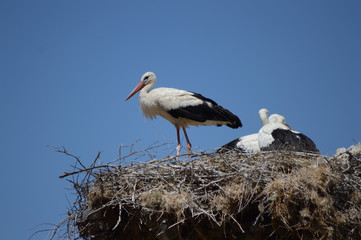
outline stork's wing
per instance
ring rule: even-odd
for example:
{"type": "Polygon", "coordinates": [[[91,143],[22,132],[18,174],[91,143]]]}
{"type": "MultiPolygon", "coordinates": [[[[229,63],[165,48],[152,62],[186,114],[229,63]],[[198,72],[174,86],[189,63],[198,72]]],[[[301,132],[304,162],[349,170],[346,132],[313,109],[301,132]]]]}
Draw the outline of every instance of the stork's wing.
{"type": "Polygon", "coordinates": [[[214,101],[199,94],[191,92],[182,91],[182,94],[163,97],[160,102],[165,110],[171,115],[175,118],[185,118],[193,120],[199,122],[204,122],[208,120],[217,121],[221,124],[227,123],[227,127],[228,126],[232,128],[237,128],[242,126],[242,124],[238,117],[232,113],[228,110],[220,106],[214,101]]]}
{"type": "Polygon", "coordinates": [[[315,143],[309,138],[305,135],[301,133],[290,130],[280,129],[275,129],[272,133],[272,135],[275,140],[275,142],[277,142],[281,145],[279,149],[299,151],[312,152],[319,152],[319,151],[316,147],[315,143]]]}
{"type": "Polygon", "coordinates": [[[236,139],[235,139],[232,141],[224,145],[217,150],[217,153],[224,153],[229,151],[233,149],[238,149],[236,148],[237,146],[238,141],[239,143],[239,138],[238,138],[236,139]]]}

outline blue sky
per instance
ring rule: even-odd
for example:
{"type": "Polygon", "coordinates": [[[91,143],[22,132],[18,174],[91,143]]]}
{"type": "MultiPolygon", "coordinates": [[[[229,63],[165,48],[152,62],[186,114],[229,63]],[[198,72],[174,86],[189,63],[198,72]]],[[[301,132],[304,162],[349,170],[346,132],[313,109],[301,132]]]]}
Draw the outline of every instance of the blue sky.
{"type": "MultiPolygon", "coordinates": [[[[338,147],[347,147],[361,140],[361,93],[361,2],[356,0],[344,1],[117,1],[15,1],[0,2],[0,111],[0,144],[2,163],[0,175],[2,193],[0,199],[3,215],[0,221],[0,231],[4,239],[27,239],[33,232],[48,227],[40,224],[56,223],[66,217],[66,210],[73,199],[69,183],[57,177],[71,168],[72,160],[53,151],[48,145],[65,148],[77,156],[87,165],[91,164],[98,151],[103,151],[101,162],[117,159],[119,144],[129,145],[140,139],[134,149],[140,149],[155,143],[171,143],[161,151],[165,154],[175,154],[176,129],[164,119],[144,120],[136,97],[124,102],[144,72],[151,71],[156,73],[158,81],[156,86],[171,87],[198,92],[230,110],[242,120],[244,127],[236,130],[225,127],[192,127],[187,131],[195,151],[218,147],[238,137],[256,132],[260,129],[259,108],[268,108],[270,112],[284,115],[289,125],[313,139],[323,154],[332,155],[338,147]]],[[[43,239],[47,234],[38,234],[32,239],[43,239]]],[[[184,137],[181,142],[186,145],[184,137]]]]}

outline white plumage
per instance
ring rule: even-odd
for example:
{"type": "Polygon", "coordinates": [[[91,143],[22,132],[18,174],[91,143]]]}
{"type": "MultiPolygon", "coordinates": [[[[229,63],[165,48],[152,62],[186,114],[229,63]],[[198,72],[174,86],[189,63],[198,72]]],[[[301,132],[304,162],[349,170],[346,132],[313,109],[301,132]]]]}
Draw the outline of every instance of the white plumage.
{"type": "Polygon", "coordinates": [[[262,126],[267,125],[265,124],[269,123],[269,111],[267,109],[263,108],[259,110],[259,115],[261,122],[262,126]]]}
{"type": "Polygon", "coordinates": [[[244,136],[239,138],[237,144],[236,143],[236,148],[240,149],[242,152],[247,153],[255,153],[260,152],[260,150],[258,142],[258,133],[254,133],[256,134],[252,134],[244,136]]]}
{"type": "Polygon", "coordinates": [[[191,144],[189,140],[185,129],[190,125],[198,126],[199,125],[214,125],[219,126],[226,125],[232,128],[237,128],[242,126],[242,124],[238,117],[222,107],[212,100],[204,97],[200,94],[172,88],[158,88],[150,91],[156,83],[156,78],[155,74],[151,72],[147,72],[142,76],[141,80],[138,84],[125,100],[127,100],[139,91],[139,102],[143,113],[145,117],[152,119],[156,118],[158,116],[165,118],[175,126],[177,131],[177,154],[179,154],[181,147],[179,133],[180,128],[182,128],[187,142],[187,151],[190,152],[191,144]]]}
{"type": "MultiPolygon", "coordinates": [[[[254,133],[249,135],[243,136],[232,141],[226,144],[220,148],[217,152],[225,152],[232,149],[238,150],[243,153],[256,153],[260,152],[260,149],[258,141],[258,133],[254,133]]],[[[264,109],[259,110],[259,115],[261,122],[262,126],[266,125],[269,121],[268,114],[269,114],[268,110],[263,108],[264,109]]]]}

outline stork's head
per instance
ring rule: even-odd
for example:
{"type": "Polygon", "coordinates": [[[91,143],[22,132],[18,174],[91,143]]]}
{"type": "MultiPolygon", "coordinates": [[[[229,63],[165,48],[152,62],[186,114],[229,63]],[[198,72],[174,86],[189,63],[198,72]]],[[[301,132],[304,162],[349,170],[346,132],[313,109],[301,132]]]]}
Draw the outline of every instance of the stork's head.
{"type": "Polygon", "coordinates": [[[129,95],[126,99],[126,101],[134,95],[139,91],[144,88],[146,89],[146,93],[147,92],[155,85],[156,81],[156,77],[154,73],[152,72],[147,72],[142,76],[141,80],[129,95]]]}
{"type": "Polygon", "coordinates": [[[269,121],[272,123],[278,123],[285,124],[285,117],[281,115],[277,114],[273,114],[269,117],[269,121]]]}
{"type": "Polygon", "coordinates": [[[262,123],[262,127],[263,126],[268,123],[269,123],[269,117],[268,119],[269,111],[266,109],[264,108],[259,110],[259,115],[262,123]]]}
{"type": "Polygon", "coordinates": [[[286,123],[285,118],[284,116],[277,114],[273,114],[269,117],[269,121],[272,123],[279,123],[292,130],[292,128],[286,123]]]}
{"type": "Polygon", "coordinates": [[[142,76],[141,81],[145,84],[143,85],[148,85],[153,83],[153,86],[156,82],[156,77],[154,73],[152,72],[147,72],[142,76]]]}

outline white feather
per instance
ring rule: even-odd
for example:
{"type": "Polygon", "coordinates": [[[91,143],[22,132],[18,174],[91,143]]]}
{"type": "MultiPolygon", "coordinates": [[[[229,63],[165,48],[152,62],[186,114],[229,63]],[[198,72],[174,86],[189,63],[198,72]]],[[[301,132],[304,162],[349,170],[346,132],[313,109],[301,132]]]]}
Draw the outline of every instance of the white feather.
{"type": "Polygon", "coordinates": [[[242,149],[242,151],[246,152],[247,153],[255,153],[260,152],[259,144],[258,143],[258,133],[254,133],[256,134],[252,134],[244,136],[239,138],[239,142],[236,145],[236,147],[242,149]]]}

